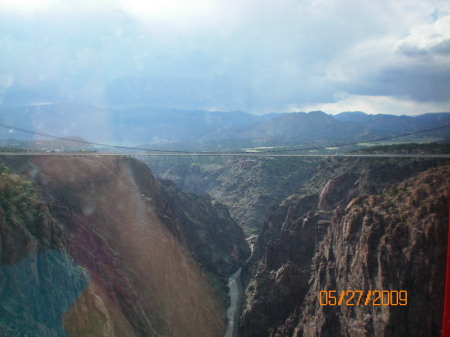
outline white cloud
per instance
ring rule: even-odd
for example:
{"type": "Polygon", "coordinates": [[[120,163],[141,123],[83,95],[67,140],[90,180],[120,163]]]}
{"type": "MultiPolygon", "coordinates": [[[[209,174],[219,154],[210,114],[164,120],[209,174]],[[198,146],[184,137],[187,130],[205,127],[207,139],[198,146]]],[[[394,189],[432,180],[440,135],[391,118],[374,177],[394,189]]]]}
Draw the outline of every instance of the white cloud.
{"type": "Polygon", "coordinates": [[[363,111],[369,114],[377,114],[381,113],[399,115],[416,115],[431,112],[450,112],[450,101],[439,103],[419,103],[415,101],[386,96],[348,95],[341,93],[336,95],[338,98],[337,102],[331,103],[325,103],[312,105],[298,106],[293,106],[289,107],[289,111],[309,111],[320,110],[332,114],[336,114],[345,111],[363,111]]]}
{"type": "Polygon", "coordinates": [[[39,10],[40,11],[48,10],[58,4],[58,0],[2,0],[0,4],[0,8],[8,9],[14,11],[22,11],[26,12],[39,10]]]}
{"type": "Polygon", "coordinates": [[[157,83],[160,92],[172,94],[167,100],[180,108],[192,98],[192,106],[203,107],[216,106],[223,110],[239,109],[256,112],[281,111],[289,107],[346,104],[360,111],[371,101],[369,109],[389,107],[393,112],[396,103],[399,111],[414,110],[409,104],[416,101],[419,108],[431,111],[436,101],[447,102],[449,58],[444,53],[450,34],[450,5],[447,0],[386,0],[372,1],[350,0],[190,0],[22,0],[0,0],[0,7],[18,12],[35,11],[33,20],[0,13],[0,50],[0,79],[6,68],[15,85],[42,87],[42,79],[59,83],[66,77],[72,78],[64,91],[90,89],[89,83],[104,83],[126,77],[151,78],[150,83],[157,83]],[[351,98],[339,99],[333,95],[339,91],[348,93],[351,98]],[[196,86],[178,84],[182,80],[196,86]],[[199,91],[206,93],[198,98],[199,91]]]}
{"type": "Polygon", "coordinates": [[[181,29],[190,29],[196,26],[200,23],[205,24],[210,24],[218,14],[218,9],[217,2],[205,0],[192,0],[188,2],[181,0],[120,0],[119,7],[127,13],[141,24],[149,28],[157,31],[162,29],[163,30],[167,27],[175,27],[181,29]]]}
{"type": "Polygon", "coordinates": [[[439,18],[435,22],[420,24],[412,27],[410,34],[404,39],[399,41],[399,49],[405,52],[411,51],[414,52],[426,51],[435,46],[449,39],[450,39],[450,15],[446,15],[439,18]]]}

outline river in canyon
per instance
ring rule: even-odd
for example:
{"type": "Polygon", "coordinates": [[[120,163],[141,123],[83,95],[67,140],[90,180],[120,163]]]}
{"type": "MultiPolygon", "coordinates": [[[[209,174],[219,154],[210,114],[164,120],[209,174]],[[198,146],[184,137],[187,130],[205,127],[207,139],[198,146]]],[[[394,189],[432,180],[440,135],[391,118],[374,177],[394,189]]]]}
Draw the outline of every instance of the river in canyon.
{"type": "Polygon", "coordinates": [[[241,267],[235,273],[231,275],[228,282],[230,301],[230,305],[227,311],[228,324],[226,332],[224,337],[238,337],[238,323],[240,311],[241,302],[242,302],[243,291],[241,283],[241,267]]]}

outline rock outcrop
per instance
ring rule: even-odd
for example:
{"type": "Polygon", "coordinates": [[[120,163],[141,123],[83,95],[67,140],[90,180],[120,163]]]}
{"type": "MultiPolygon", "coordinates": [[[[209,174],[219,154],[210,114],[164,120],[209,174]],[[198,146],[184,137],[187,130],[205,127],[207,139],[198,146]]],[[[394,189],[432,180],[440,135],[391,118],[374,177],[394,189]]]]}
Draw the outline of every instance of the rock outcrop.
{"type": "Polygon", "coordinates": [[[65,336],[65,330],[61,320],[62,315],[72,306],[80,295],[86,288],[89,282],[89,277],[73,260],[69,255],[66,244],[67,236],[62,225],[58,223],[51,214],[47,205],[39,197],[32,184],[19,176],[3,170],[0,176],[0,311],[0,334],[5,337],[22,336],[40,336],[44,337],[59,336],[65,336]]]}
{"type": "Polygon", "coordinates": [[[176,185],[184,190],[199,194],[208,194],[213,199],[227,206],[232,216],[244,230],[248,236],[258,234],[261,230],[265,216],[271,206],[280,203],[283,199],[296,192],[313,174],[318,161],[309,159],[297,158],[283,158],[257,157],[249,159],[240,158],[226,159],[214,157],[210,159],[200,158],[196,160],[177,157],[175,158],[152,158],[147,160],[147,164],[151,167],[157,176],[174,181],[176,185]]]}
{"type": "MultiPolygon", "coordinates": [[[[6,179],[17,179],[33,190],[31,199],[38,201],[29,206],[18,196],[30,194],[16,190],[17,197],[11,197],[7,189],[3,188],[12,207],[22,207],[1,223],[2,279],[0,310],[7,321],[0,320],[2,335],[53,336],[222,336],[226,325],[224,286],[227,276],[248,258],[249,252],[242,230],[230,217],[226,209],[207,200],[191,194],[183,194],[168,183],[159,183],[146,166],[132,159],[109,157],[44,156],[27,159],[3,158],[4,163],[23,176],[7,174],[6,179]],[[2,301],[5,296],[13,296],[11,303],[2,301]],[[44,309],[52,314],[43,320],[44,309]],[[220,235],[227,231],[226,243],[220,235]]],[[[1,201],[2,212],[11,212],[7,203],[1,201]]]]}
{"type": "MultiPolygon", "coordinates": [[[[278,335],[307,336],[439,336],[442,317],[446,259],[447,217],[447,198],[448,168],[429,170],[395,185],[380,195],[361,195],[351,201],[344,210],[335,212],[332,223],[313,260],[310,288],[299,316],[292,315],[278,331],[278,335]],[[320,305],[318,295],[321,290],[337,290],[338,295],[342,290],[363,290],[366,299],[368,290],[407,291],[407,302],[406,306],[394,305],[374,305],[371,300],[368,305],[354,305],[328,306],[320,305]]],[[[385,297],[384,302],[388,303],[389,299],[385,297]]],[[[392,294],[386,293],[386,297],[392,294]]]]}
{"type": "Polygon", "coordinates": [[[325,162],[317,173],[301,190],[270,210],[244,277],[246,281],[246,300],[241,319],[241,336],[435,336],[439,333],[442,303],[447,230],[447,200],[448,168],[442,167],[443,162],[418,160],[388,160],[334,159],[325,162]],[[373,290],[404,290],[408,292],[409,306],[334,306],[320,305],[318,296],[321,290],[373,290]]]}

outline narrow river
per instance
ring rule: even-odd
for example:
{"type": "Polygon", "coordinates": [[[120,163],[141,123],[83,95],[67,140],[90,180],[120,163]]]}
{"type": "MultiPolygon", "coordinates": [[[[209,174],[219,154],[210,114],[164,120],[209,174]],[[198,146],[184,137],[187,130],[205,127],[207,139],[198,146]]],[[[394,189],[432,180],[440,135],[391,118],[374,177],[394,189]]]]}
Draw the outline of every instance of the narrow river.
{"type": "Polygon", "coordinates": [[[227,329],[224,337],[238,337],[238,324],[240,309],[243,293],[240,276],[241,274],[241,267],[235,273],[231,275],[228,282],[230,301],[230,305],[227,311],[228,323],[227,329]]]}

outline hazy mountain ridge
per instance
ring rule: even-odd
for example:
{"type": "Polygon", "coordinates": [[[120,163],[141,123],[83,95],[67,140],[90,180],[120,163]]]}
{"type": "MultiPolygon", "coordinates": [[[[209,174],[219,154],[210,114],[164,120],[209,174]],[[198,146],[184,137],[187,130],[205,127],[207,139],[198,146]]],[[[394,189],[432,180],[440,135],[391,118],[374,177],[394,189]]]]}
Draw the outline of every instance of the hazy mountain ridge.
{"type": "MultiPolygon", "coordinates": [[[[194,111],[170,109],[159,109],[142,106],[124,107],[98,107],[80,104],[48,104],[42,105],[9,107],[1,106],[2,123],[30,130],[46,133],[60,137],[77,136],[90,141],[129,145],[146,144],[170,144],[180,142],[226,143],[230,141],[242,141],[248,145],[255,144],[265,145],[272,143],[281,144],[293,142],[324,140],[369,140],[378,137],[422,130],[450,124],[450,113],[434,113],[417,116],[367,115],[363,113],[346,112],[336,115],[329,115],[321,111],[272,114],[260,116],[242,112],[226,112],[199,110],[194,111]]],[[[20,132],[12,132],[2,129],[0,133],[1,138],[31,139],[20,132]]]]}
{"type": "Polygon", "coordinates": [[[342,122],[354,122],[364,126],[370,131],[374,132],[375,131],[379,133],[386,132],[386,134],[390,134],[393,132],[401,132],[401,133],[418,131],[450,124],[450,113],[430,113],[414,116],[396,116],[385,114],[368,115],[363,112],[357,111],[355,112],[343,112],[334,116],[334,118],[342,122]]]}
{"type": "Polygon", "coordinates": [[[239,138],[248,139],[261,139],[266,142],[283,139],[290,140],[331,140],[352,139],[364,135],[364,129],[361,133],[361,126],[358,127],[350,123],[343,123],[337,120],[332,116],[320,111],[312,111],[314,112],[304,113],[300,112],[296,113],[286,114],[268,121],[261,122],[242,131],[238,135],[239,138]]]}

